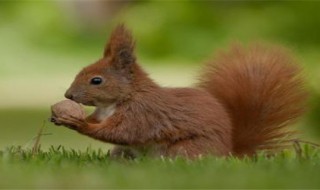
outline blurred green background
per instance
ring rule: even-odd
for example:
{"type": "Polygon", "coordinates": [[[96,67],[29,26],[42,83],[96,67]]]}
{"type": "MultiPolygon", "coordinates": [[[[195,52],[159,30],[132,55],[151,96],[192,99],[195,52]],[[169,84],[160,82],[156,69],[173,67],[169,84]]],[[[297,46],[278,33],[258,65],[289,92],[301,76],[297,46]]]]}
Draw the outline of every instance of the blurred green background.
{"type": "MultiPolygon", "coordinates": [[[[320,78],[320,2],[312,1],[257,2],[213,1],[140,1],[136,2],[116,1],[0,1],[0,149],[12,145],[32,146],[32,139],[50,114],[49,109],[50,105],[62,99],[64,92],[72,81],[74,76],[80,69],[101,57],[105,43],[112,28],[117,24],[123,22],[132,30],[137,41],[137,53],[139,61],[156,81],[165,86],[184,86],[191,85],[196,82],[197,73],[203,63],[211,58],[218,49],[224,49],[234,42],[248,43],[257,41],[262,42],[281,44],[292,50],[305,69],[308,90],[310,91],[309,110],[298,126],[301,130],[303,138],[319,142],[320,136],[320,86],[318,82],[320,78]]],[[[88,146],[97,147],[106,147],[106,145],[64,128],[56,127],[46,122],[46,132],[51,134],[42,137],[42,146],[46,148],[52,145],[63,145],[71,148],[84,149],[88,146]]]]}

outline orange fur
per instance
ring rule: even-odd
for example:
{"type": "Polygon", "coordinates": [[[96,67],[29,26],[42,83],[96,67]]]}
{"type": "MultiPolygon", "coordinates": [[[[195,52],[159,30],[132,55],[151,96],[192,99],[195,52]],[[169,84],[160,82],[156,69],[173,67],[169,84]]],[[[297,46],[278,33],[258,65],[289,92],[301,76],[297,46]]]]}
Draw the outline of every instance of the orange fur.
{"type": "Polygon", "coordinates": [[[111,155],[117,156],[125,153],[129,157],[141,154],[172,157],[179,156],[194,158],[198,156],[211,154],[221,156],[232,154],[239,155],[253,155],[257,150],[281,147],[280,139],[291,133],[290,131],[284,131],[289,123],[302,114],[305,93],[302,87],[302,81],[299,75],[299,69],[283,51],[277,48],[272,49],[256,46],[246,49],[239,46],[233,48],[230,52],[221,54],[212,62],[208,64],[196,88],[164,88],[154,83],[137,63],[134,51],[134,42],[130,33],[124,26],[120,24],[113,32],[105,49],[104,57],[95,63],[84,68],[78,75],[66,93],[66,97],[83,104],[97,107],[96,111],[85,120],[73,117],[61,118],[65,126],[99,140],[117,145],[111,155]],[[98,76],[102,82],[94,85],[89,81],[98,76]]]}
{"type": "Polygon", "coordinates": [[[201,82],[199,86],[205,89],[213,95],[218,98],[227,110],[232,119],[233,131],[232,135],[233,153],[239,155],[247,154],[250,155],[254,153],[258,150],[268,150],[278,148],[286,144],[294,132],[287,127],[293,122],[303,113],[305,105],[306,93],[303,88],[303,81],[301,75],[301,69],[289,55],[286,51],[281,48],[275,47],[269,48],[259,45],[253,45],[248,48],[244,48],[240,46],[236,46],[226,53],[222,53],[212,62],[206,66],[206,70],[201,77],[201,82]]]}

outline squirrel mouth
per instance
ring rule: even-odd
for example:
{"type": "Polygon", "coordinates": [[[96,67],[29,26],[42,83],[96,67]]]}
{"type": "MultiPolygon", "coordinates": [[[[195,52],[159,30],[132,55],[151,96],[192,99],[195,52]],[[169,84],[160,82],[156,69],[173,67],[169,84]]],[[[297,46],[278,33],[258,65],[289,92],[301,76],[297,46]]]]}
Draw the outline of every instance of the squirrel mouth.
{"type": "Polygon", "coordinates": [[[94,101],[80,101],[76,99],[73,99],[74,102],[87,106],[96,106],[94,103],[94,101]]]}
{"type": "Polygon", "coordinates": [[[86,102],[76,102],[86,106],[96,106],[93,101],[90,101],[86,102]]]}

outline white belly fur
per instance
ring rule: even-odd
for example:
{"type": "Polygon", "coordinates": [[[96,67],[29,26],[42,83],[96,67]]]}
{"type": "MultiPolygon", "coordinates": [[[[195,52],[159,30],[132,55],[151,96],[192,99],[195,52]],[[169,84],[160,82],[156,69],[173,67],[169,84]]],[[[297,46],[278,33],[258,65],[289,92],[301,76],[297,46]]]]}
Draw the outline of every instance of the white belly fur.
{"type": "Polygon", "coordinates": [[[117,105],[113,104],[107,107],[97,107],[94,113],[96,117],[96,118],[98,121],[102,121],[106,119],[112,115],[115,111],[115,106],[117,105]]]}

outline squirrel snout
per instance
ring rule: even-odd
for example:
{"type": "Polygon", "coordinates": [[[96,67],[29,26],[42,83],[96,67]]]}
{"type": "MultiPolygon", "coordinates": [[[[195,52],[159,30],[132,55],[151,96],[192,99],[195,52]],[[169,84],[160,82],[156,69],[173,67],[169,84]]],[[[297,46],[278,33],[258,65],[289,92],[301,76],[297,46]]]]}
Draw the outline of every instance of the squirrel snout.
{"type": "Polygon", "coordinates": [[[73,100],[74,97],[72,93],[68,90],[67,92],[66,90],[65,97],[68,99],[73,100]]]}

